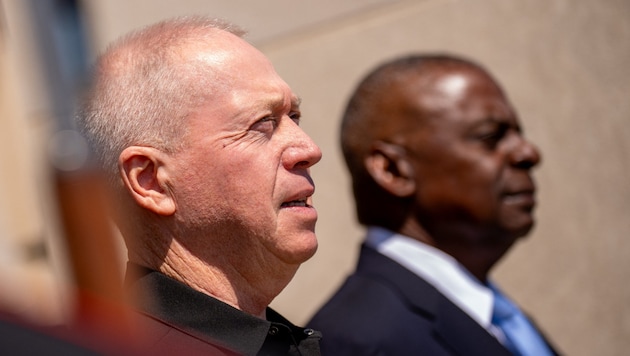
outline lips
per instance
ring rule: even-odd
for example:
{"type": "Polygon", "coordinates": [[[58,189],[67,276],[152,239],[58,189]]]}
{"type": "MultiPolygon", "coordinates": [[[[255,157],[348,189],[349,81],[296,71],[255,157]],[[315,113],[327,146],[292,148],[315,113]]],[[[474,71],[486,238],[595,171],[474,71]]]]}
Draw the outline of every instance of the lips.
{"type": "Polygon", "coordinates": [[[314,192],[314,187],[310,187],[292,196],[281,204],[281,208],[290,207],[313,207],[310,203],[310,199],[314,192]]]}
{"type": "Polygon", "coordinates": [[[509,204],[518,205],[528,208],[532,208],[536,205],[535,194],[535,189],[533,188],[529,188],[511,191],[504,194],[504,201],[509,204]]]}
{"type": "Polygon", "coordinates": [[[305,207],[309,206],[306,201],[306,197],[305,199],[293,200],[294,201],[285,202],[281,204],[281,207],[305,207]]]}
{"type": "Polygon", "coordinates": [[[513,177],[505,188],[502,195],[505,203],[521,206],[530,209],[534,207],[536,203],[535,195],[536,191],[536,186],[532,178],[528,176],[513,177]]]}

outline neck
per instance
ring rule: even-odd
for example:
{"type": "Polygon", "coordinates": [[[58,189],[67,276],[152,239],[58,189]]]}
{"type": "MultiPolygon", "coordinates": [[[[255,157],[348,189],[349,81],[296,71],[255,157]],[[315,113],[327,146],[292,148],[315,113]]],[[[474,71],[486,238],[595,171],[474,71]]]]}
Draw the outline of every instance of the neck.
{"type": "Polygon", "coordinates": [[[203,260],[188,251],[174,239],[159,269],[163,273],[185,284],[198,291],[211,296],[221,301],[247,313],[264,319],[266,308],[289,282],[297,270],[297,266],[282,268],[267,268],[263,265],[255,263],[244,264],[241,260],[246,260],[246,257],[241,257],[237,265],[223,255],[219,253],[210,258],[206,255],[203,260]]]}
{"type": "Polygon", "coordinates": [[[505,254],[513,244],[515,239],[507,239],[503,236],[498,237],[486,236],[473,236],[468,232],[472,229],[464,229],[455,232],[451,225],[447,231],[433,231],[430,233],[423,227],[418,224],[406,224],[399,232],[436,248],[446,253],[454,258],[482,283],[487,283],[487,279],[491,269],[505,254]]]}
{"type": "Polygon", "coordinates": [[[490,272],[493,267],[505,253],[509,247],[505,248],[490,248],[483,246],[466,246],[460,245],[452,246],[445,245],[436,247],[453,257],[471,273],[475,277],[482,283],[486,284],[490,272]]]}

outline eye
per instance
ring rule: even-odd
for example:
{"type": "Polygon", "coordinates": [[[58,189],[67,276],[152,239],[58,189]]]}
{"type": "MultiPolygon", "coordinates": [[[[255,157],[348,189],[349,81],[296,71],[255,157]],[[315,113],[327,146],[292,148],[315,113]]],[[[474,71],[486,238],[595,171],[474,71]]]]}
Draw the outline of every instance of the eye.
{"type": "Polygon", "coordinates": [[[278,121],[276,117],[271,116],[267,116],[257,121],[251,126],[250,130],[258,131],[263,132],[271,132],[275,130],[278,125],[278,121]]]}
{"type": "Polygon", "coordinates": [[[298,125],[300,124],[301,113],[296,111],[289,113],[289,117],[298,125]]]}
{"type": "Polygon", "coordinates": [[[509,125],[505,124],[498,124],[486,128],[477,133],[476,138],[478,140],[486,147],[490,149],[494,149],[501,141],[507,134],[509,130],[509,125]]]}

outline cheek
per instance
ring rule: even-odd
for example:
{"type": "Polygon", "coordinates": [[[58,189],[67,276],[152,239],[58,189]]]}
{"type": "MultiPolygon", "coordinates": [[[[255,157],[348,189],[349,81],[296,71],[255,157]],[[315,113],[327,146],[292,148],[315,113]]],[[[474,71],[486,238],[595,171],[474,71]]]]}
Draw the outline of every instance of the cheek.
{"type": "Polygon", "coordinates": [[[216,150],[183,157],[177,163],[177,179],[174,183],[179,204],[191,214],[203,214],[207,212],[218,212],[229,213],[232,218],[251,219],[269,219],[273,211],[273,194],[276,189],[278,162],[268,158],[264,153],[262,148],[249,146],[245,148],[216,150]]]}
{"type": "Polygon", "coordinates": [[[216,164],[216,161],[208,159],[208,157],[196,155],[182,158],[178,162],[177,173],[173,183],[178,209],[182,218],[190,218],[201,219],[205,216],[215,216],[225,209],[224,201],[227,200],[225,194],[229,193],[229,188],[225,185],[232,180],[221,166],[216,164]]]}
{"type": "Polygon", "coordinates": [[[466,198],[467,203],[476,214],[481,218],[494,219],[498,211],[500,205],[501,179],[501,170],[497,168],[496,162],[489,160],[478,160],[468,165],[461,173],[463,178],[460,182],[460,193],[466,198]]]}
{"type": "Polygon", "coordinates": [[[491,163],[478,160],[459,160],[448,162],[444,161],[439,165],[434,165],[432,171],[429,166],[426,170],[431,173],[419,181],[419,199],[422,206],[432,210],[437,214],[452,216],[473,216],[477,219],[482,220],[488,219],[497,213],[498,207],[498,183],[498,174],[491,163]]]}
{"type": "Polygon", "coordinates": [[[221,206],[223,211],[234,219],[240,220],[246,225],[263,227],[269,224],[274,218],[275,212],[272,197],[275,180],[270,171],[259,165],[251,164],[245,167],[238,165],[234,165],[212,172],[212,180],[208,182],[206,188],[202,190],[211,194],[206,195],[207,204],[221,206]]]}

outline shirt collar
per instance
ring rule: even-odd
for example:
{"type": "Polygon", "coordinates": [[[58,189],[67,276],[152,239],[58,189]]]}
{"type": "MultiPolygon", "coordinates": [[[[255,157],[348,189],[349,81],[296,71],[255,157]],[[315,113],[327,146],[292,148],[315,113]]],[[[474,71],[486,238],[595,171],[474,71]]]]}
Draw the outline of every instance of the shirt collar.
{"type": "Polygon", "coordinates": [[[133,270],[134,274],[128,274],[127,282],[135,296],[134,300],[141,301],[137,306],[140,311],[167,323],[176,325],[186,331],[212,343],[235,351],[243,355],[255,355],[262,349],[271,350],[287,345],[281,340],[289,340],[300,345],[303,339],[312,339],[318,344],[320,336],[319,332],[295,326],[271,308],[266,309],[266,320],[246,313],[216,299],[193,289],[156,271],[150,270],[128,262],[129,270],[133,270]]]}
{"type": "Polygon", "coordinates": [[[493,306],[493,295],[491,290],[476,279],[459,263],[451,256],[433,247],[412,238],[378,227],[369,227],[365,243],[382,254],[397,262],[435,287],[447,298],[465,312],[485,329],[492,329],[491,322],[493,306]]]}

